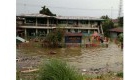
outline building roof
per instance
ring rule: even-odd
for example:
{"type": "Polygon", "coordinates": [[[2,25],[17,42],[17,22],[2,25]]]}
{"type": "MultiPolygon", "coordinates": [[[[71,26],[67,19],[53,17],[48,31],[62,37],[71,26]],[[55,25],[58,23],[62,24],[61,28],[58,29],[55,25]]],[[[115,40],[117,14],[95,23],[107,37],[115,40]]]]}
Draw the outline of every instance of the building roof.
{"type": "Polygon", "coordinates": [[[93,17],[83,16],[58,16],[55,18],[60,19],[65,19],[78,20],[105,20],[103,19],[93,17]]]}
{"type": "Polygon", "coordinates": [[[50,16],[42,14],[37,13],[35,14],[22,14],[17,16],[24,17],[52,17],[54,16],[50,16]]]}
{"type": "Polygon", "coordinates": [[[51,17],[59,19],[65,19],[68,20],[66,19],[73,20],[105,20],[103,19],[98,18],[94,17],[82,16],[50,16],[42,14],[36,13],[38,14],[25,14],[19,15],[17,16],[24,17],[51,17]]]}
{"type": "Polygon", "coordinates": [[[118,19],[112,19],[113,24],[114,23],[118,23],[118,19]]]}
{"type": "Polygon", "coordinates": [[[122,27],[118,27],[118,28],[109,29],[110,32],[123,32],[123,28],[122,27]]]}
{"type": "Polygon", "coordinates": [[[82,33],[73,33],[67,32],[69,33],[65,33],[65,36],[82,36],[82,33]]]}
{"type": "Polygon", "coordinates": [[[16,17],[16,20],[20,21],[25,19],[26,18],[16,17]]]}

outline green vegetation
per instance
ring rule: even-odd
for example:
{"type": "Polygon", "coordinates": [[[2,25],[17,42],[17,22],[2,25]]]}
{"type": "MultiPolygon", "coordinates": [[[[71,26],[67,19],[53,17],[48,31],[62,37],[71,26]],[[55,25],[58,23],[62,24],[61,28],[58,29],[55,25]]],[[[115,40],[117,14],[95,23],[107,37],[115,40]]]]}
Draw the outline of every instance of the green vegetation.
{"type": "Polygon", "coordinates": [[[123,43],[123,33],[121,33],[120,35],[119,33],[118,40],[123,43]]]}
{"type": "Polygon", "coordinates": [[[56,29],[48,34],[45,39],[44,41],[48,43],[47,44],[51,47],[58,47],[62,40],[64,35],[64,30],[59,28],[56,29]]]}
{"type": "Polygon", "coordinates": [[[22,73],[17,70],[16,75],[16,80],[20,80],[20,73],[22,73]]]}
{"type": "Polygon", "coordinates": [[[109,37],[109,35],[108,30],[114,28],[114,24],[110,18],[106,15],[107,16],[103,16],[100,18],[104,19],[105,19],[105,20],[102,25],[104,33],[104,36],[109,37]]]}
{"type": "Polygon", "coordinates": [[[118,74],[117,72],[117,76],[123,78],[123,72],[119,72],[118,74]]]}
{"type": "Polygon", "coordinates": [[[51,59],[42,63],[39,69],[39,71],[33,72],[23,73],[18,70],[17,69],[16,76],[16,80],[21,80],[19,79],[24,80],[122,80],[123,78],[123,72],[113,73],[115,72],[110,72],[106,74],[103,74],[95,76],[85,74],[83,75],[76,70],[75,67],[73,67],[69,65],[64,61],[62,61],[58,59],[51,59]]]}
{"type": "Polygon", "coordinates": [[[66,63],[60,60],[52,59],[49,61],[44,63],[44,64],[40,69],[39,73],[38,80],[86,80],[82,78],[84,77],[79,73],[76,71],[76,69],[70,66],[66,63]]]}
{"type": "Polygon", "coordinates": [[[56,16],[56,14],[54,14],[47,8],[45,7],[47,6],[43,6],[42,8],[43,9],[38,12],[41,14],[43,14],[51,16],[56,16]]]}
{"type": "Polygon", "coordinates": [[[123,17],[119,17],[118,20],[118,25],[121,27],[123,27],[123,17]]]}
{"type": "Polygon", "coordinates": [[[121,49],[123,49],[123,33],[122,33],[118,35],[118,41],[119,41],[121,45],[121,49]]]}

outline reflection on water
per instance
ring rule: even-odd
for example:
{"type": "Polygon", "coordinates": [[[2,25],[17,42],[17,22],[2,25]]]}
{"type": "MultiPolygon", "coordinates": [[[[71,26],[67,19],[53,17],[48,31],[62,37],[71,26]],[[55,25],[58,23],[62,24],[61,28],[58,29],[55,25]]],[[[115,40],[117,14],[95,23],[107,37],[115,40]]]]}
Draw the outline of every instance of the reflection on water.
{"type": "Polygon", "coordinates": [[[110,43],[108,48],[103,48],[105,47],[101,48],[101,47],[96,48],[98,47],[92,48],[66,48],[50,49],[49,48],[47,49],[43,48],[37,51],[37,55],[41,55],[42,56],[41,59],[55,58],[59,58],[67,61],[69,64],[74,66],[78,68],[79,69],[87,69],[85,70],[94,69],[104,68],[109,67],[107,68],[111,71],[122,71],[123,69],[123,53],[122,55],[123,51],[119,48],[118,47],[118,46],[112,43],[110,43]],[[55,54],[49,54],[50,51],[54,51],[57,53],[55,54]]]}

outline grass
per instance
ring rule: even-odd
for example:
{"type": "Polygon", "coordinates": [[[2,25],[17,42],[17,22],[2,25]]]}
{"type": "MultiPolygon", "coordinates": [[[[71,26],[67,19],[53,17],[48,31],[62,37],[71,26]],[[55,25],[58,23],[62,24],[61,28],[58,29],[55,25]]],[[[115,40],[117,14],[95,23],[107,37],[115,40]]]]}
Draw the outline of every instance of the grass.
{"type": "Polygon", "coordinates": [[[123,72],[116,73],[116,74],[115,76],[114,72],[109,72],[111,73],[104,74],[97,76],[94,78],[92,79],[103,80],[123,80],[123,72]]]}
{"type": "Polygon", "coordinates": [[[85,80],[81,74],[77,72],[75,68],[71,66],[70,66],[65,62],[60,60],[54,59],[52,59],[44,63],[43,67],[41,67],[39,73],[38,80],[85,80]]]}

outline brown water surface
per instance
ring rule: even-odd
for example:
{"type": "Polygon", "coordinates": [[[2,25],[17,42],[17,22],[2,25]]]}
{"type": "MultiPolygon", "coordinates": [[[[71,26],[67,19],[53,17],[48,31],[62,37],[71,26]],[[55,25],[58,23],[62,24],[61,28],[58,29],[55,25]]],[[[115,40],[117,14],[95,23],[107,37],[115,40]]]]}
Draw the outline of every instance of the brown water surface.
{"type": "Polygon", "coordinates": [[[76,47],[68,48],[56,48],[52,49],[48,48],[43,48],[37,49],[37,48],[33,50],[28,50],[30,49],[25,50],[21,49],[22,50],[17,50],[17,58],[19,58],[23,61],[17,62],[17,67],[24,67],[33,66],[37,67],[40,63],[41,62],[44,60],[51,58],[58,58],[66,61],[71,65],[75,66],[76,68],[81,70],[82,71],[88,71],[101,70],[102,72],[111,71],[116,72],[114,71],[118,72],[116,71],[122,71],[123,69],[123,52],[116,44],[112,43],[110,43],[108,48],[102,47],[83,48],[74,48],[76,47]],[[50,51],[53,51],[57,53],[55,54],[49,54],[50,51]],[[32,53],[31,54],[31,55],[28,54],[32,53]]]}

